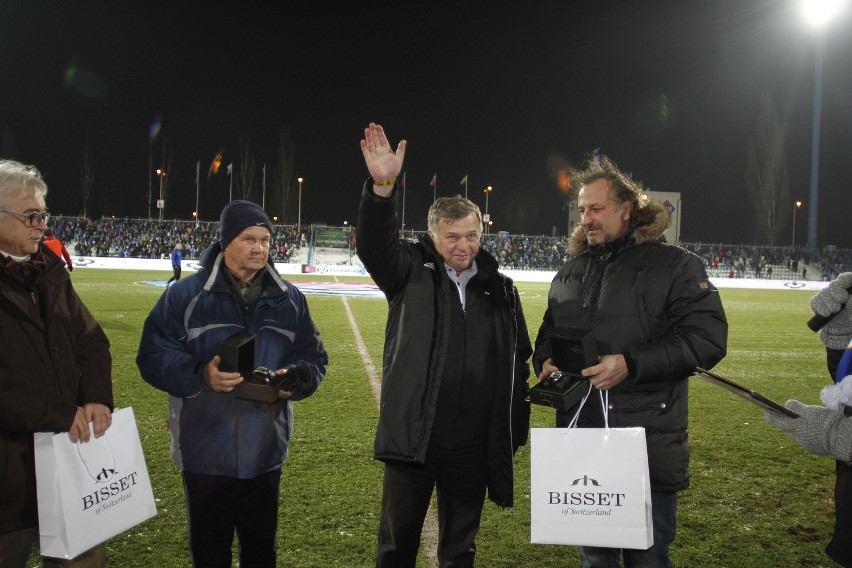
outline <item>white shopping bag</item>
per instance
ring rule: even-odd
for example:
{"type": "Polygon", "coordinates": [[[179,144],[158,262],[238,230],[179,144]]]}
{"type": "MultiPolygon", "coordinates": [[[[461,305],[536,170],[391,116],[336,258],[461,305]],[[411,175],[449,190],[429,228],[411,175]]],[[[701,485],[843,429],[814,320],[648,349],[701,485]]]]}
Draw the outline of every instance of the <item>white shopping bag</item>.
{"type": "Polygon", "coordinates": [[[532,428],[531,436],[531,543],[638,549],[647,549],[653,545],[653,531],[650,484],[646,442],[644,428],[532,428]]]}
{"type": "Polygon", "coordinates": [[[156,515],[156,507],[132,407],[117,409],[112,416],[112,424],[101,438],[95,439],[93,434],[87,443],[72,443],[67,433],[34,433],[40,540],[40,553],[45,556],[70,559],[156,515]]]}

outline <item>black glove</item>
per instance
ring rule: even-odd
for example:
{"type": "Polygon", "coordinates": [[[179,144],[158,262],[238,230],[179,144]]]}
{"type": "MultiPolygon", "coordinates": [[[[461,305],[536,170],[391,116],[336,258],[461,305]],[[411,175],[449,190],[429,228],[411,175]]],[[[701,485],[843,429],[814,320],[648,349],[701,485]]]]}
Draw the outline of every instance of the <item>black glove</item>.
{"type": "Polygon", "coordinates": [[[286,369],[285,378],[280,387],[280,391],[299,392],[306,392],[312,387],[312,382],[310,370],[308,366],[304,364],[286,369]]]}
{"type": "Polygon", "coordinates": [[[70,266],[67,267],[69,272],[73,271],[73,266],[68,265],[70,266]]]}

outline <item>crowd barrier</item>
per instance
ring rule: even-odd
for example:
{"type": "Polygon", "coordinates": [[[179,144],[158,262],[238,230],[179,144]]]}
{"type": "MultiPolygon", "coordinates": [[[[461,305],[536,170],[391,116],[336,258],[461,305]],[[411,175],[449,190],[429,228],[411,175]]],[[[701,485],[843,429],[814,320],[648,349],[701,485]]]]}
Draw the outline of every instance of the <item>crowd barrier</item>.
{"type": "MultiPolygon", "coordinates": [[[[827,286],[828,282],[812,280],[753,279],[747,278],[710,278],[711,282],[718,288],[776,289],[805,290],[818,291],[827,286]]],[[[159,270],[171,273],[171,265],[168,259],[155,259],[104,257],[90,257],[78,256],[73,258],[74,268],[159,270]]],[[[275,267],[282,275],[293,274],[307,274],[353,276],[368,276],[363,267],[358,265],[335,264],[331,265],[311,265],[295,263],[275,263],[275,267]]],[[[504,270],[503,272],[517,282],[550,282],[557,272],[550,271],[504,270]]],[[[198,269],[198,261],[188,260],[182,262],[182,268],[187,271],[194,271],[198,269]]]]}

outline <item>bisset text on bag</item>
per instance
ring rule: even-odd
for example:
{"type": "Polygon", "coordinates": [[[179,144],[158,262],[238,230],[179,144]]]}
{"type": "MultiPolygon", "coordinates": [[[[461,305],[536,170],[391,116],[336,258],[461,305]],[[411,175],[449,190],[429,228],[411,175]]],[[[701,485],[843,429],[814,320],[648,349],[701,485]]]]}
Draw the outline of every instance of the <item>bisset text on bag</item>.
{"type": "MultiPolygon", "coordinates": [[[[138,472],[134,472],[128,475],[110,483],[106,486],[100,488],[96,491],[82,498],[83,510],[88,510],[91,506],[100,504],[111,497],[121,494],[135,486],[137,482],[138,472]]],[[[120,501],[128,496],[123,496],[120,501]]]]}

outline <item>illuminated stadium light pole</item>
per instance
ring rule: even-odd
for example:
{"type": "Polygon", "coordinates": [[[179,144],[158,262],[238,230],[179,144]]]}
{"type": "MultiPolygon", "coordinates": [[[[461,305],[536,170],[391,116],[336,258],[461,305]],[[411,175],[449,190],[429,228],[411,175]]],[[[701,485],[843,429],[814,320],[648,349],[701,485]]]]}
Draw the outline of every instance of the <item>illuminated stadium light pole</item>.
{"type": "Polygon", "coordinates": [[[150,138],[149,141],[149,163],[148,174],[149,172],[147,201],[148,209],[148,216],[149,222],[152,218],[151,213],[152,185],[152,177],[153,165],[150,138]]]}
{"type": "Polygon", "coordinates": [[[343,220],[344,229],[348,229],[348,248],[349,264],[351,267],[353,254],[352,247],[352,227],[347,220],[343,220]]]}
{"type": "Polygon", "coordinates": [[[485,225],[485,234],[488,235],[489,233],[490,217],[488,211],[489,195],[493,190],[492,186],[488,186],[484,191],[486,198],[485,214],[483,218],[485,225]]]}
{"type": "Polygon", "coordinates": [[[801,0],[800,4],[805,17],[816,29],[815,52],[815,64],[813,101],[811,164],[807,246],[810,251],[815,251],[817,246],[817,228],[820,130],[822,87],[822,75],[826,41],[826,24],[839,13],[845,4],[845,0],[801,0]]]}
{"type": "Polygon", "coordinates": [[[229,202],[233,200],[233,163],[230,163],[227,168],[227,172],[229,177],[229,202]]]}
{"type": "Polygon", "coordinates": [[[159,198],[158,202],[159,216],[159,221],[163,221],[164,203],[163,191],[164,189],[164,178],[166,174],[165,170],[161,169],[157,169],[156,172],[160,179],[159,198]]]}
{"type": "Polygon", "coordinates": [[[298,235],[299,233],[299,238],[301,238],[301,206],[302,190],[302,186],[303,178],[299,177],[297,181],[299,185],[298,194],[298,211],[297,230],[298,235]]]}
{"type": "Polygon", "coordinates": [[[795,246],[796,224],[796,215],[797,211],[802,205],[801,201],[798,200],[794,202],[793,213],[793,218],[792,241],[792,247],[795,251],[795,246]]]}
{"type": "Polygon", "coordinates": [[[198,226],[200,219],[200,208],[199,204],[200,188],[200,159],[196,165],[196,206],[193,215],[195,218],[196,226],[198,226]]]}

